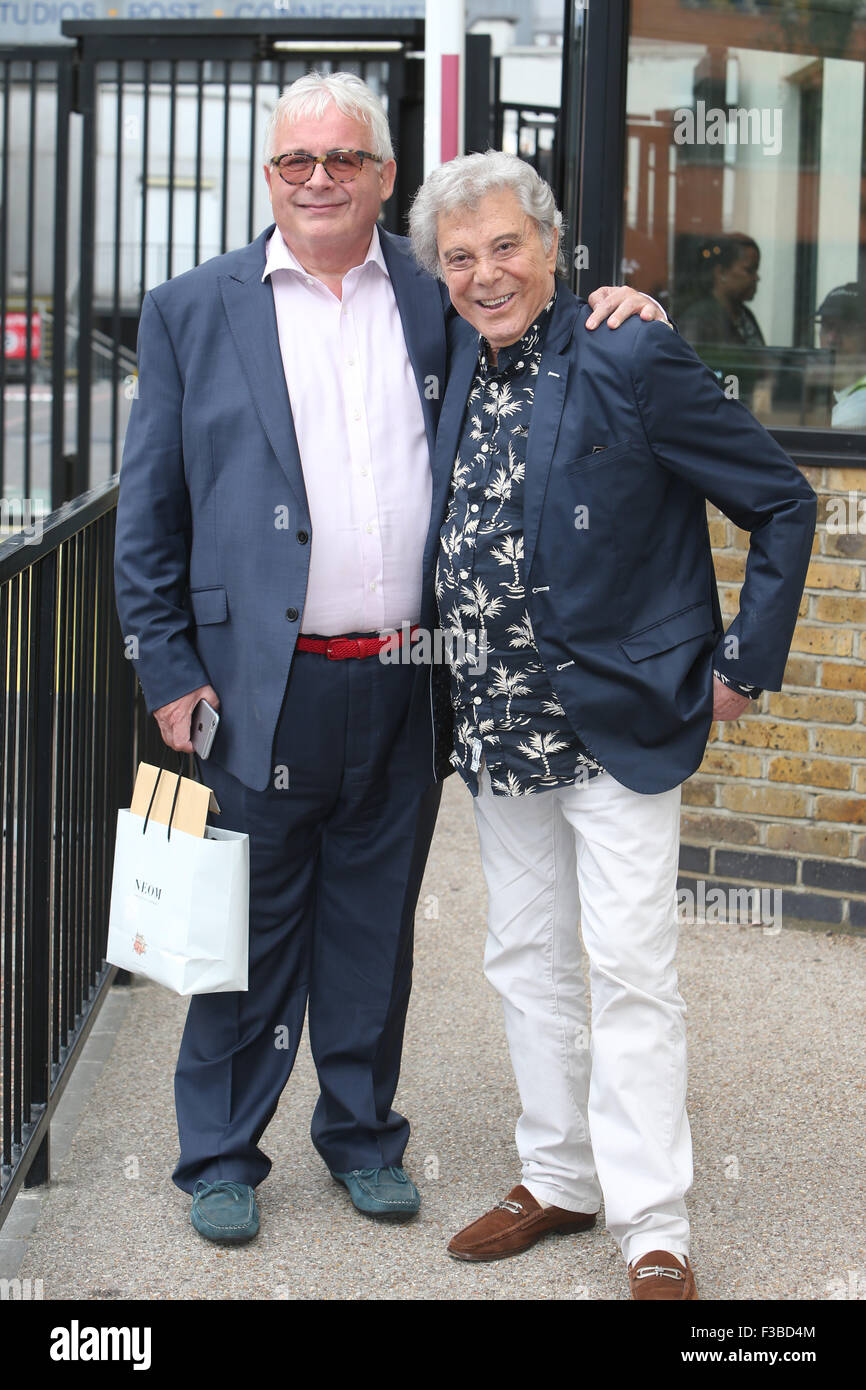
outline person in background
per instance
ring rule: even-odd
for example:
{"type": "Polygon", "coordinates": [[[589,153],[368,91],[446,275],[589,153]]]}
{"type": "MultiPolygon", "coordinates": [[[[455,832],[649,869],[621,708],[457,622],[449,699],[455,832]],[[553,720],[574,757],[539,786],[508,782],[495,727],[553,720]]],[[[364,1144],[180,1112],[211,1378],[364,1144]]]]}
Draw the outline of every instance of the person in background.
{"type": "Polygon", "coordinates": [[[736,344],[747,347],[764,346],[764,337],[755,316],[748,307],[748,302],[754,298],[759,281],[760,250],[755,240],[741,233],[732,233],[709,239],[699,247],[696,274],[697,297],[677,315],[677,325],[682,335],[690,342],[704,344],[736,344]]]}
{"type": "Polygon", "coordinates": [[[856,282],[849,282],[830,291],[815,314],[819,325],[820,347],[833,352],[833,380],[835,403],[832,409],[831,427],[842,429],[866,429],[866,290],[856,282]]]}

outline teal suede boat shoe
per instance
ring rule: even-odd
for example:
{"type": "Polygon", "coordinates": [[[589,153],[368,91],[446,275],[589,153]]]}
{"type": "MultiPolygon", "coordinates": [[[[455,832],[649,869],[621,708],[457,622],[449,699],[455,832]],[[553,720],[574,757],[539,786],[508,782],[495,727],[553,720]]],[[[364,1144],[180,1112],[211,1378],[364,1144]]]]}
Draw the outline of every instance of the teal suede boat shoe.
{"type": "Polygon", "coordinates": [[[332,1177],[347,1188],[352,1201],[357,1210],[367,1216],[388,1221],[404,1221],[416,1216],[420,1206],[420,1193],[400,1166],[390,1166],[385,1168],[356,1170],[345,1173],[332,1172],[332,1177]]]}
{"type": "Polygon", "coordinates": [[[200,1179],[195,1185],[191,1213],[191,1221],[195,1229],[208,1240],[222,1244],[240,1244],[252,1240],[259,1231],[259,1213],[252,1186],[222,1179],[210,1184],[200,1179]]]}

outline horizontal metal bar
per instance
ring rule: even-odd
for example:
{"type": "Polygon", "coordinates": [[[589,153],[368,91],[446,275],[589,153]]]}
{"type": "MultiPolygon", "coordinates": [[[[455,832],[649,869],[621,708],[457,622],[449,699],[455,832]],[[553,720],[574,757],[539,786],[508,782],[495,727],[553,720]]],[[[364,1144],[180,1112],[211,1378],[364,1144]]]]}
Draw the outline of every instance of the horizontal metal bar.
{"type": "Polygon", "coordinates": [[[85,528],[98,518],[116,507],[119,489],[119,475],[116,474],[105,482],[65,503],[47,515],[42,522],[42,537],[38,543],[31,543],[23,533],[11,536],[0,543],[0,584],[8,582],[70,537],[85,528]]]}
{"type": "Polygon", "coordinates": [[[121,26],[109,20],[62,20],[61,32],[64,36],[90,39],[98,37],[158,37],[168,48],[175,38],[193,37],[201,40],[206,34],[234,36],[252,35],[316,40],[334,38],[357,40],[360,46],[367,39],[397,39],[423,46],[425,20],[397,18],[383,20],[346,17],[338,19],[260,18],[220,19],[208,17],[206,27],[199,21],[177,19],[168,24],[161,20],[124,20],[121,26]]]}

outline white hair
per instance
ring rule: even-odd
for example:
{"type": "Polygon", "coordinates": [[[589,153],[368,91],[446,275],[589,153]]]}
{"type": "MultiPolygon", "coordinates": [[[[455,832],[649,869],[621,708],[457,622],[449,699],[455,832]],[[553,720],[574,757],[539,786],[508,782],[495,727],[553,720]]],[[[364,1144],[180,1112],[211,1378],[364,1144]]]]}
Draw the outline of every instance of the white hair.
{"type": "Polygon", "coordinates": [[[387,114],[378,95],[356,74],[340,71],[329,74],[313,71],[298,79],[283,91],[270,116],[264,137],[264,158],[267,163],[274,154],[274,143],[278,127],[283,123],[305,118],[320,119],[332,103],[344,114],[369,126],[371,153],[383,160],[392,160],[394,155],[387,114]]]}
{"type": "MultiPolygon", "coordinates": [[[[421,266],[439,279],[444,279],[438,255],[437,228],[439,215],[452,213],[462,208],[476,209],[480,201],[488,194],[508,189],[514,193],[525,213],[535,221],[545,250],[551,251],[555,230],[562,232],[563,216],[557,208],[552,190],[531,165],[516,156],[489,148],[485,153],[475,153],[458,157],[432,171],[416,193],[409,213],[409,232],[415,257],[421,266]]],[[[567,266],[560,238],[556,270],[565,274],[567,266]]]]}

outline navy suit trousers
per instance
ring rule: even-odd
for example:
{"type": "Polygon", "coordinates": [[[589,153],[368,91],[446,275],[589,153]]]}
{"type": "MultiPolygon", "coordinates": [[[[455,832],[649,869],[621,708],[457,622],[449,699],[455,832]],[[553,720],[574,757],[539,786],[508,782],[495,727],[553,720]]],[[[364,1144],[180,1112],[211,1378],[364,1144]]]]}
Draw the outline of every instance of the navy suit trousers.
{"type": "Polygon", "coordinates": [[[214,790],[222,812],[212,823],[250,834],[250,962],[248,991],[192,997],[174,1080],[181,1155],[172,1179],[188,1193],[198,1180],[230,1179],[257,1186],[269,1173],[272,1161],[258,1146],[293,1067],[309,1000],[309,1038],[321,1090],[310,1127],[314,1145],[331,1171],[400,1165],[409,1133],[409,1123],[393,1109],[411,981],[414,914],[442,786],[419,777],[416,758],[408,757],[408,714],[414,683],[430,674],[417,666],[384,664],[375,657],[332,661],[324,655],[296,651],[274,742],[272,785],[260,792],[245,786],[212,761],[198,763],[202,780],[214,790]]]}

